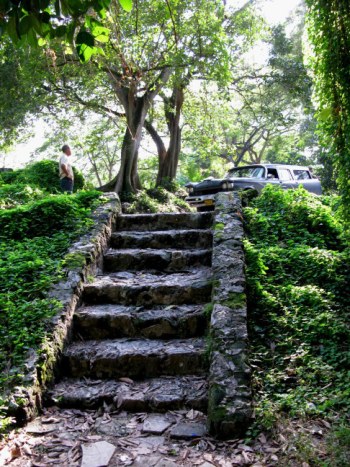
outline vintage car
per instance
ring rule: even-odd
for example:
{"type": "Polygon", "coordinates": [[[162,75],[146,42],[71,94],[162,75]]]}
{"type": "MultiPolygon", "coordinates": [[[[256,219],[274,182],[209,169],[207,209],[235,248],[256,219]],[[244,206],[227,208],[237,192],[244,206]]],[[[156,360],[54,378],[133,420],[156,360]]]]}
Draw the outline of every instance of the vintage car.
{"type": "Polygon", "coordinates": [[[320,181],[316,178],[314,178],[309,168],[301,166],[274,164],[259,164],[239,167],[230,169],[223,179],[216,179],[210,177],[200,182],[191,182],[186,185],[189,195],[186,200],[191,206],[196,207],[198,211],[207,210],[215,205],[215,194],[224,191],[250,190],[250,194],[257,195],[267,183],[281,186],[284,189],[294,189],[301,185],[307,190],[318,195],[322,194],[320,181]]]}

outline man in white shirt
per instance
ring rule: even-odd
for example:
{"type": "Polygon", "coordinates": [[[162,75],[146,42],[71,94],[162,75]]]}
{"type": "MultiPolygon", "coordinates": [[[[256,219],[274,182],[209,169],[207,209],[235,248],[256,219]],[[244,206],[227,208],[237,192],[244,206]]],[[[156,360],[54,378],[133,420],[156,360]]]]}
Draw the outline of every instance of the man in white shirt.
{"type": "Polygon", "coordinates": [[[71,156],[71,150],[68,145],[64,145],[62,148],[63,153],[60,158],[59,163],[59,167],[60,183],[62,191],[65,192],[72,193],[74,184],[74,176],[73,172],[72,167],[69,162],[69,156],[71,156]]]}

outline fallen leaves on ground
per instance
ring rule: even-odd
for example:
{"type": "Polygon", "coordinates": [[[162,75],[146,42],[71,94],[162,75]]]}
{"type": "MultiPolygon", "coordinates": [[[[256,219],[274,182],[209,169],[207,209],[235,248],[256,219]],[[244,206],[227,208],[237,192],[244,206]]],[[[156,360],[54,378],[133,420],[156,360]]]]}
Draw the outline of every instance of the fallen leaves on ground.
{"type": "MultiPolygon", "coordinates": [[[[324,437],[331,426],[328,421],[291,421],[278,425],[273,439],[266,433],[260,433],[251,443],[241,439],[220,441],[208,436],[190,440],[177,440],[169,438],[170,428],[160,436],[148,435],[142,432],[143,423],[149,415],[145,413],[132,414],[107,412],[100,409],[95,411],[65,410],[54,407],[45,411],[43,415],[17,432],[12,432],[0,446],[0,465],[9,465],[13,467],[40,467],[58,465],[62,467],[79,467],[82,459],[82,445],[106,440],[117,448],[109,465],[110,467],[134,465],[152,467],[161,462],[187,467],[191,466],[216,467],[244,466],[259,467],[285,465],[301,467],[309,467],[309,459],[303,458],[296,446],[300,440],[307,440],[315,455],[321,459],[325,457],[324,437]]],[[[173,425],[183,422],[191,423],[205,420],[205,414],[192,409],[188,411],[174,411],[161,415],[173,425]]]]}

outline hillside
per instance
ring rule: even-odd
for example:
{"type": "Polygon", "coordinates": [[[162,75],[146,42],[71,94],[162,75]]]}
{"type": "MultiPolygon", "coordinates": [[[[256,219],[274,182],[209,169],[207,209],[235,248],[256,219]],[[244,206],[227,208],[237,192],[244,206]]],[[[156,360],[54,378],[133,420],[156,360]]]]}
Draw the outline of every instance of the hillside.
{"type": "MultiPolygon", "coordinates": [[[[246,443],[257,443],[263,434],[270,442],[285,437],[285,445],[296,447],[292,457],[294,463],[288,464],[291,454],[280,452],[277,457],[283,465],[301,465],[302,461],[314,465],[344,465],[349,434],[346,417],[349,407],[349,389],[347,384],[349,371],[349,294],[347,286],[350,278],[349,261],[350,254],[348,237],[342,221],[337,197],[315,197],[302,190],[284,192],[268,187],[261,196],[244,209],[247,238],[245,243],[247,267],[248,303],[255,414],[255,420],[247,434],[246,443]],[[324,433],[318,435],[320,443],[315,445],[315,437],[311,430],[312,423],[324,427],[324,433]]],[[[75,195],[52,195],[35,185],[3,183],[0,187],[2,210],[0,214],[1,238],[1,333],[2,337],[1,358],[1,385],[3,391],[21,382],[21,366],[28,351],[39,346],[48,331],[46,322],[55,312],[56,303],[46,297],[46,293],[52,283],[60,278],[60,272],[66,261],[65,255],[71,242],[90,227],[90,211],[99,201],[99,193],[82,191],[75,195]]],[[[143,193],[132,209],[163,209],[143,193]]],[[[4,429],[9,421],[3,416],[2,423],[4,429]]],[[[1,406],[6,409],[7,402],[3,397],[1,406]]],[[[169,199],[169,195],[162,191],[163,200],[169,199]]]]}

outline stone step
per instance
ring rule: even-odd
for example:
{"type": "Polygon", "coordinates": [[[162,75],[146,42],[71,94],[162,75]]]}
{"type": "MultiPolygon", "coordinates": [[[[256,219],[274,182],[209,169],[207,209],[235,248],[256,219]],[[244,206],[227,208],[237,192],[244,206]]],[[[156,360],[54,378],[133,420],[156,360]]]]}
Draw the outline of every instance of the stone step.
{"type": "Polygon", "coordinates": [[[207,212],[209,213],[166,213],[144,214],[136,214],[122,215],[117,218],[116,225],[116,230],[120,231],[124,230],[129,231],[153,231],[179,229],[207,229],[211,227],[213,219],[213,213],[207,212]]]}
{"type": "Polygon", "coordinates": [[[67,376],[78,378],[82,377],[101,378],[118,378],[123,377],[143,379],[152,377],[197,374],[203,374],[207,368],[206,349],[206,343],[203,338],[181,339],[174,339],[169,341],[145,339],[132,339],[124,338],[112,340],[92,340],[71,343],[63,352],[62,363],[62,372],[67,376]]]}
{"type": "Polygon", "coordinates": [[[130,231],[115,232],[111,235],[110,242],[110,246],[113,248],[143,248],[162,249],[166,248],[189,249],[198,248],[200,249],[211,248],[212,244],[213,235],[211,230],[195,229],[190,230],[171,230],[146,232],[130,231]]]}
{"type": "Polygon", "coordinates": [[[205,303],[210,301],[212,287],[211,272],[210,268],[203,268],[184,273],[175,273],[171,274],[161,273],[155,274],[139,272],[122,272],[101,276],[97,276],[93,283],[85,283],[83,294],[83,299],[85,303],[116,303],[124,305],[162,305],[185,304],[205,303]]]}
{"type": "Polygon", "coordinates": [[[121,250],[109,249],[104,256],[104,272],[139,270],[176,271],[183,271],[191,267],[204,266],[211,266],[211,261],[212,251],[207,249],[193,250],[178,250],[170,249],[162,250],[161,249],[125,249],[121,250]]]}
{"type": "Polygon", "coordinates": [[[130,412],[164,412],[168,410],[193,409],[207,412],[207,398],[208,384],[205,377],[191,375],[186,376],[153,378],[141,381],[134,381],[127,378],[123,381],[109,380],[93,380],[89,379],[79,380],[66,378],[62,380],[51,390],[47,394],[46,405],[57,405],[63,408],[74,408],[95,409],[106,404],[112,409],[124,410],[130,412]]]}
{"type": "Polygon", "coordinates": [[[85,339],[101,339],[121,337],[135,337],[139,336],[154,339],[160,338],[165,339],[174,337],[183,338],[193,337],[203,335],[206,329],[208,318],[203,309],[203,305],[161,306],[149,308],[130,306],[124,306],[112,304],[103,305],[87,306],[79,308],[74,315],[74,329],[75,335],[78,335],[85,339]]]}

